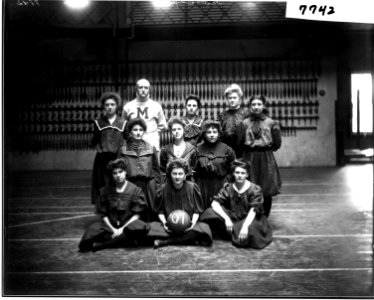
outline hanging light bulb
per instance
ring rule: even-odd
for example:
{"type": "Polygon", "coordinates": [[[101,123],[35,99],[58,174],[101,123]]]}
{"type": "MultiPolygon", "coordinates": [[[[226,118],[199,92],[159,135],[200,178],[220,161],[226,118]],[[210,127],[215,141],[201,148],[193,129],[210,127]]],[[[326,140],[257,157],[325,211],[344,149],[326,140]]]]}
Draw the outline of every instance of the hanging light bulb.
{"type": "Polygon", "coordinates": [[[167,8],[171,6],[172,5],[172,1],[168,0],[152,0],[153,5],[158,8],[167,8]]]}
{"type": "Polygon", "coordinates": [[[75,9],[80,9],[84,8],[88,6],[90,2],[90,0],[65,0],[64,3],[66,5],[70,8],[75,9]]]}

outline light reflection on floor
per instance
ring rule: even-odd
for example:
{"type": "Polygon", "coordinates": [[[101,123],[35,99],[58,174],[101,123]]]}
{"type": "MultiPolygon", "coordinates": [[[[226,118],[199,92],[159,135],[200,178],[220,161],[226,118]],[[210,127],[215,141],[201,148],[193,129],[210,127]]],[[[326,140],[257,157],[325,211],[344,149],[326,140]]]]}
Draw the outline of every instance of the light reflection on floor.
{"type": "Polygon", "coordinates": [[[363,165],[347,166],[345,167],[350,168],[349,172],[344,173],[346,174],[345,181],[353,196],[350,199],[352,203],[358,210],[363,211],[373,211],[373,164],[365,164],[363,165]]]}

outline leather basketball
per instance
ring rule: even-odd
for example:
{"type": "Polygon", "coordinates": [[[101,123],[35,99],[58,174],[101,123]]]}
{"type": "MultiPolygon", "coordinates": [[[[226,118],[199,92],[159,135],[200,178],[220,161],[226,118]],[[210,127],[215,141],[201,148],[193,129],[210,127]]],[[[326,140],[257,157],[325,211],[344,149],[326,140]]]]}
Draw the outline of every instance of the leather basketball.
{"type": "Polygon", "coordinates": [[[185,232],[185,230],[191,226],[191,220],[189,216],[185,211],[181,210],[176,210],[172,212],[168,215],[167,221],[167,225],[170,230],[174,233],[175,233],[179,234],[185,232]]]}

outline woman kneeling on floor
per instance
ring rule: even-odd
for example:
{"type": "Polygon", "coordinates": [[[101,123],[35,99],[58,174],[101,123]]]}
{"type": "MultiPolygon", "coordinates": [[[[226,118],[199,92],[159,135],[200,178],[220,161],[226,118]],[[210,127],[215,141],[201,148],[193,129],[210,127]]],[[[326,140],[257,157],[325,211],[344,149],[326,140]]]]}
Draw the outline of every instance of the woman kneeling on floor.
{"type": "Polygon", "coordinates": [[[235,246],[261,249],[268,245],[272,240],[272,229],[267,219],[264,214],[263,203],[263,195],[260,187],[247,180],[250,167],[248,163],[240,160],[235,160],[233,170],[234,183],[225,183],[223,187],[217,195],[213,197],[211,207],[206,210],[201,217],[201,221],[209,224],[214,233],[225,239],[230,239],[235,246]]]}
{"type": "Polygon", "coordinates": [[[186,174],[188,174],[188,163],[183,159],[177,158],[170,161],[167,165],[166,171],[167,179],[165,183],[161,186],[157,193],[156,201],[158,209],[158,217],[161,222],[152,222],[150,226],[148,237],[154,239],[154,248],[157,248],[169,245],[198,245],[208,246],[212,244],[212,236],[211,231],[208,225],[198,221],[200,215],[203,211],[202,200],[199,188],[195,183],[186,180],[186,174]],[[172,212],[177,210],[182,210],[186,212],[191,220],[191,225],[185,231],[180,234],[176,234],[168,227],[167,218],[172,212]]]}
{"type": "Polygon", "coordinates": [[[100,190],[100,198],[98,212],[101,216],[101,221],[93,224],[87,229],[82,238],[79,246],[80,252],[91,251],[96,251],[108,248],[132,246],[136,245],[138,240],[145,236],[149,230],[149,225],[140,219],[141,215],[146,211],[147,207],[144,194],[141,189],[134,184],[126,180],[126,174],[127,164],[124,159],[117,159],[108,163],[108,171],[112,179],[111,183],[100,190]]]}

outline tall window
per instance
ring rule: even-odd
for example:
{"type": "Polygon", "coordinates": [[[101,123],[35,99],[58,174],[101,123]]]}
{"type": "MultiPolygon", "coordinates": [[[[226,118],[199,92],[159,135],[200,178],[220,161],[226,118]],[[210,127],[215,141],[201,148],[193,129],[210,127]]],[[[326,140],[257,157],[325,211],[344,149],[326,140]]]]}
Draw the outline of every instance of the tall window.
{"type": "Polygon", "coordinates": [[[351,93],[352,109],[352,132],[357,133],[359,128],[360,133],[373,133],[373,113],[372,90],[372,77],[370,73],[356,73],[351,75],[351,87],[352,95],[351,93]],[[357,106],[359,102],[359,109],[358,111],[357,106]],[[358,115],[359,117],[359,125],[358,122],[358,115]]]}

